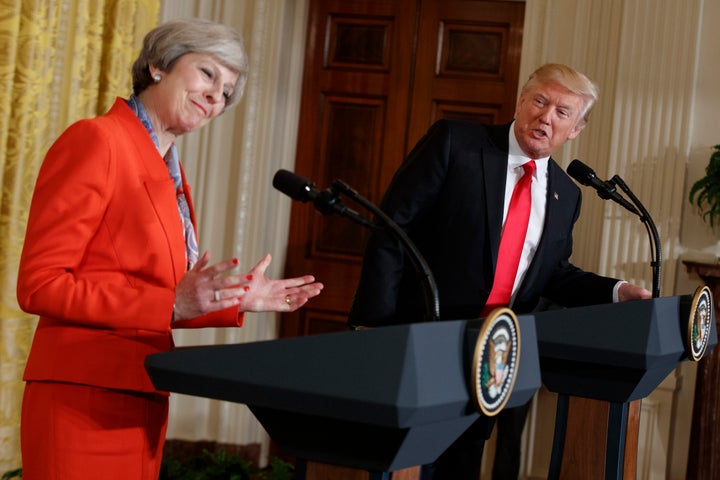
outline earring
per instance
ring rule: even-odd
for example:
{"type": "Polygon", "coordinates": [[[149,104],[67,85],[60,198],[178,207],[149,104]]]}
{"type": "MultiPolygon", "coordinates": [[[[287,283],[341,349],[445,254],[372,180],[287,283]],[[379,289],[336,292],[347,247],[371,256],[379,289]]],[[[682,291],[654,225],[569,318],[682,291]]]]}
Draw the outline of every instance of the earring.
{"type": "Polygon", "coordinates": [[[161,77],[160,73],[157,73],[153,75],[153,79],[155,83],[159,83],[161,79],[161,77]]]}

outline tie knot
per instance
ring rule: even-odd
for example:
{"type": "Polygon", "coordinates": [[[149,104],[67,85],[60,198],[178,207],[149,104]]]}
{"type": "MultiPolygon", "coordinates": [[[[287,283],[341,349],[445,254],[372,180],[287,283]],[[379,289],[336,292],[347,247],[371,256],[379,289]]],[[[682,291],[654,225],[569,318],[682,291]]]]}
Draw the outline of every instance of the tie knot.
{"type": "Polygon", "coordinates": [[[530,160],[522,165],[525,175],[529,175],[533,174],[536,169],[536,165],[534,160],[530,160]]]}

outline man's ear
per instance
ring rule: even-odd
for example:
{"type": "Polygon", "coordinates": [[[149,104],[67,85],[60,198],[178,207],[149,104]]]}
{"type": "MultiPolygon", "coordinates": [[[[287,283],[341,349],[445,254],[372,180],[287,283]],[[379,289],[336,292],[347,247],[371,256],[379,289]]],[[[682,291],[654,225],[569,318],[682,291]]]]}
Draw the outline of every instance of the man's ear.
{"type": "Polygon", "coordinates": [[[526,100],[526,94],[523,92],[521,92],[516,103],[516,105],[514,117],[518,116],[517,115],[517,112],[520,111],[522,105],[526,100]]]}
{"type": "Polygon", "coordinates": [[[586,124],[585,120],[581,120],[569,131],[567,140],[572,140],[576,138],[585,126],[586,124]]]}

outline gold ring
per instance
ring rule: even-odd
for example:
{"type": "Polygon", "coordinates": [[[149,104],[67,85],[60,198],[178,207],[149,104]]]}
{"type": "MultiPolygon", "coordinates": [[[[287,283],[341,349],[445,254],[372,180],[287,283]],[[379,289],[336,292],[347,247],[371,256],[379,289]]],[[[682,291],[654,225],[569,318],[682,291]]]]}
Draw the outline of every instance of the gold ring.
{"type": "Polygon", "coordinates": [[[216,302],[220,301],[220,292],[218,290],[214,290],[214,299],[216,302]]]}
{"type": "Polygon", "coordinates": [[[285,302],[290,306],[292,303],[289,295],[286,295],[285,298],[285,302]]]}

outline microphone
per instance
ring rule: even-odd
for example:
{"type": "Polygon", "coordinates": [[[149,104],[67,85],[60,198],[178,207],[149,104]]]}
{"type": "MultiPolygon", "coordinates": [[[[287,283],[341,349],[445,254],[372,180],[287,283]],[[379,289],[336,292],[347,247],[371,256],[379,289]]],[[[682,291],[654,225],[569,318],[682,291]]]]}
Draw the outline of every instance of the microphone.
{"type": "Polygon", "coordinates": [[[332,187],[324,190],[318,190],[313,182],[304,177],[284,169],[279,169],[273,177],[273,187],[295,200],[305,203],[312,201],[316,209],[324,215],[336,213],[349,218],[363,225],[374,228],[376,225],[355,211],[347,207],[340,202],[338,194],[332,187]]]}
{"type": "Polygon", "coordinates": [[[303,177],[287,170],[281,169],[275,173],[273,180],[273,187],[294,199],[304,203],[310,200],[314,200],[319,195],[319,191],[315,188],[315,184],[303,177]]]}
{"type": "Polygon", "coordinates": [[[623,197],[617,192],[613,183],[599,179],[591,168],[576,158],[570,164],[567,169],[567,173],[582,185],[593,187],[597,192],[599,197],[606,200],[611,199],[633,213],[640,215],[636,209],[623,197]]]}
{"type": "Polygon", "coordinates": [[[402,229],[387,215],[379,208],[366,199],[340,179],[333,180],[331,188],[321,191],[317,190],[314,183],[303,177],[287,170],[279,169],[273,179],[273,187],[295,200],[303,202],[312,201],[317,209],[324,214],[339,213],[367,227],[378,229],[383,225],[387,227],[393,236],[402,243],[410,260],[421,278],[427,317],[431,320],[438,321],[440,316],[439,297],[437,286],[431,270],[429,266],[417,248],[402,229]],[[377,224],[369,220],[343,205],[339,201],[339,193],[345,194],[349,198],[372,212],[381,223],[377,224]]]}

